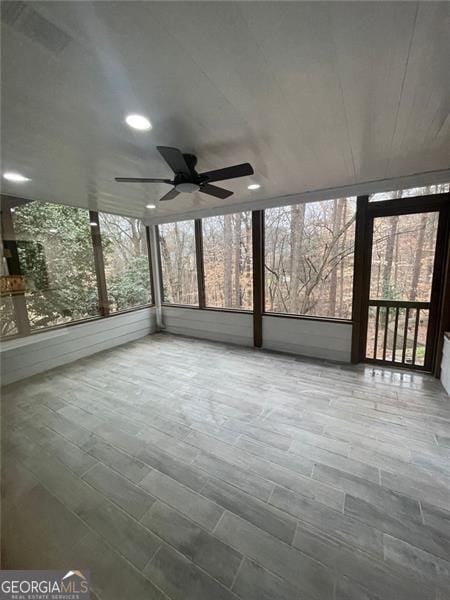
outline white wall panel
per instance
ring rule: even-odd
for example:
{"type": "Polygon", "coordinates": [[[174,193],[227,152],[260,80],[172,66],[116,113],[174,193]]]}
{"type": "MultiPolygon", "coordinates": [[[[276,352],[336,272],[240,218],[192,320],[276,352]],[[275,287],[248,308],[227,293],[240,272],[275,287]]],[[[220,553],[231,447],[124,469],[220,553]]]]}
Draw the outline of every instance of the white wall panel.
{"type": "Polygon", "coordinates": [[[249,346],[253,345],[253,318],[251,314],[190,309],[178,307],[171,307],[163,306],[164,330],[170,333],[184,335],[198,338],[239,344],[249,346]]]}
{"type": "Polygon", "coordinates": [[[348,323],[338,323],[334,322],[264,316],[263,321],[263,348],[307,356],[344,362],[350,362],[351,350],[352,324],[348,323]]]}
{"type": "Polygon", "coordinates": [[[113,316],[109,318],[88,322],[40,333],[24,338],[3,342],[1,349],[2,384],[5,385],[78,359],[142,337],[155,331],[155,309],[152,307],[113,316]]]}
{"type": "MultiPolygon", "coordinates": [[[[263,347],[267,349],[307,356],[346,362],[350,362],[352,327],[350,323],[339,323],[277,317],[263,316],[263,347]]],[[[245,314],[199,310],[177,307],[163,306],[165,329],[169,333],[185,335],[198,338],[235,343],[249,346],[253,346],[253,319],[251,314],[245,314]]]]}

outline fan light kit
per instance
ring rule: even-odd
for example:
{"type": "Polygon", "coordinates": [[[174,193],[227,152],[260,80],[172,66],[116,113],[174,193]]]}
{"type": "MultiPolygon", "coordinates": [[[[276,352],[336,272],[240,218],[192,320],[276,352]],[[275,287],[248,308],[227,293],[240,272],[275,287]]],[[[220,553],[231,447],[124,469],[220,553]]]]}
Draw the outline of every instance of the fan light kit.
{"type": "Polygon", "coordinates": [[[192,193],[200,190],[200,186],[199,185],[195,183],[185,182],[181,182],[175,186],[178,192],[183,193],[192,193]]]}
{"type": "Polygon", "coordinates": [[[14,182],[20,183],[30,181],[30,178],[28,178],[19,173],[15,172],[5,172],[3,175],[4,178],[9,181],[14,182]]]}
{"type": "Polygon", "coordinates": [[[260,188],[261,187],[260,184],[256,184],[256,183],[254,184],[250,184],[248,187],[249,190],[256,190],[260,188]]]}
{"type": "Polygon", "coordinates": [[[125,120],[128,125],[133,128],[141,131],[145,131],[150,130],[152,126],[149,120],[145,117],[141,115],[136,114],[132,114],[127,116],[125,120]]]}
{"type": "Polygon", "coordinates": [[[174,186],[160,201],[172,200],[181,193],[192,193],[198,191],[221,199],[225,199],[232,195],[233,192],[210,184],[213,182],[227,180],[245,176],[254,175],[254,171],[252,167],[249,163],[244,163],[216,170],[200,173],[196,172],[197,157],[191,154],[183,153],[178,148],[158,146],[157,149],[175,175],[174,179],[125,177],[117,177],[114,181],[125,183],[164,183],[174,186]]]}

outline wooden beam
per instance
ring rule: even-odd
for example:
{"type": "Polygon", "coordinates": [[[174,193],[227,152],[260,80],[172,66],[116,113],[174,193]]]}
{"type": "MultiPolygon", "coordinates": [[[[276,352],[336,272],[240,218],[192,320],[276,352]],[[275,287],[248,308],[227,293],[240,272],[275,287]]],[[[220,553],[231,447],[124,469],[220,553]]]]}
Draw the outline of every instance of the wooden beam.
{"type": "Polygon", "coordinates": [[[263,330],[262,317],[264,310],[264,211],[252,211],[252,242],[253,264],[253,334],[255,347],[262,347],[263,343],[263,330]]]}
{"type": "Polygon", "coordinates": [[[95,211],[89,211],[90,227],[93,249],[94,261],[97,283],[99,307],[99,312],[102,317],[108,316],[110,311],[109,306],[106,283],[103,252],[99,220],[98,213],[95,211]]]}
{"type": "Polygon", "coordinates": [[[369,197],[367,196],[358,196],[357,200],[355,234],[354,262],[353,285],[352,316],[352,336],[351,363],[357,363],[363,360],[365,355],[365,346],[367,335],[368,292],[370,283],[369,279],[370,275],[370,267],[371,235],[369,241],[369,228],[368,209],[369,197]]]}
{"type": "Polygon", "coordinates": [[[382,217],[438,211],[446,206],[449,201],[449,193],[440,193],[411,197],[404,197],[381,201],[371,202],[368,205],[368,214],[372,217],[382,217]]]}
{"type": "Polygon", "coordinates": [[[448,198],[448,204],[441,210],[440,219],[440,231],[438,230],[436,253],[439,251],[438,243],[441,247],[441,255],[439,259],[441,263],[439,279],[433,282],[437,289],[441,291],[439,299],[439,305],[437,309],[438,316],[436,328],[436,334],[434,342],[432,366],[432,372],[434,376],[439,378],[441,374],[441,367],[444,339],[444,334],[450,330],[450,194],[447,194],[448,198]]]}
{"type": "Polygon", "coordinates": [[[205,283],[203,249],[203,244],[202,219],[195,219],[195,236],[196,258],[197,277],[198,289],[198,303],[200,309],[204,309],[206,305],[205,283]]]}

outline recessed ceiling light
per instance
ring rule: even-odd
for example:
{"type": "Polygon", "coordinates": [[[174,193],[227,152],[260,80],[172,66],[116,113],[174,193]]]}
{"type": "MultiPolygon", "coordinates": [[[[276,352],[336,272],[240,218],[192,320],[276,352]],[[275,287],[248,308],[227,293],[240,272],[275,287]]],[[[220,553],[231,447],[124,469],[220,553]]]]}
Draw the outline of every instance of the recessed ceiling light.
{"type": "Polygon", "coordinates": [[[260,184],[256,184],[256,183],[254,184],[250,184],[248,187],[249,190],[256,190],[260,188],[261,187],[260,184]]]}
{"type": "Polygon", "coordinates": [[[147,203],[146,208],[150,209],[154,209],[157,207],[153,204],[148,204],[147,203]]]}
{"type": "Polygon", "coordinates": [[[28,178],[19,173],[15,172],[6,172],[2,175],[6,180],[14,182],[23,182],[30,181],[30,178],[28,178]]]}
{"type": "Polygon", "coordinates": [[[144,116],[136,114],[132,114],[127,116],[125,120],[128,125],[133,128],[139,130],[143,131],[150,130],[152,126],[149,120],[144,116]]]}

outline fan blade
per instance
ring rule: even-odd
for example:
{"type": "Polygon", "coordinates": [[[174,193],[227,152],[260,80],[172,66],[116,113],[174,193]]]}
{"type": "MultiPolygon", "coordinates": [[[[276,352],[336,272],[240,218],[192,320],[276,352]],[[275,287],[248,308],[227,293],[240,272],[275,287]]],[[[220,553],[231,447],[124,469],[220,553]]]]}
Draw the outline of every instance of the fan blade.
{"type": "Polygon", "coordinates": [[[237,178],[245,176],[254,174],[254,171],[252,167],[249,163],[245,163],[237,165],[203,173],[199,176],[207,178],[208,182],[221,181],[229,179],[237,178]]]}
{"type": "Polygon", "coordinates": [[[191,178],[192,174],[189,168],[181,151],[177,148],[157,146],[157,149],[161,155],[176,175],[181,173],[191,178]]]}
{"type": "Polygon", "coordinates": [[[225,199],[234,194],[232,192],[216,186],[211,185],[207,183],[201,186],[200,189],[201,192],[205,193],[218,198],[225,199]]]}
{"type": "Polygon", "coordinates": [[[174,188],[161,198],[160,201],[172,200],[180,194],[180,193],[174,186],[174,188]]]}
{"type": "Polygon", "coordinates": [[[173,181],[169,180],[170,179],[152,178],[128,178],[116,177],[115,180],[116,182],[133,183],[148,183],[152,182],[157,183],[165,183],[172,184],[173,186],[173,181]]]}

